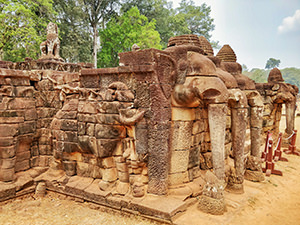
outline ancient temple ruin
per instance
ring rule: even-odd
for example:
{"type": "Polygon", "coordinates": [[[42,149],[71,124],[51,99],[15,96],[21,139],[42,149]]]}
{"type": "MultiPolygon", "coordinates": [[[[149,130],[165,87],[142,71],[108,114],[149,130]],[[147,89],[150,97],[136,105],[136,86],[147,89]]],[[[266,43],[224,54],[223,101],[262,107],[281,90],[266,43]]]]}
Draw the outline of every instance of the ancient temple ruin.
{"type": "Polygon", "coordinates": [[[170,38],[168,46],[165,50],[135,48],[130,52],[119,53],[120,63],[118,67],[95,69],[89,63],[67,64],[59,57],[59,41],[55,24],[49,24],[47,40],[41,44],[42,57],[38,60],[27,59],[24,63],[0,62],[0,201],[34,192],[37,186],[44,184],[47,190],[60,193],[118,209],[138,212],[144,215],[157,217],[168,220],[177,213],[186,210],[187,200],[198,196],[199,209],[209,213],[222,214],[226,209],[224,194],[225,189],[238,194],[243,192],[243,180],[260,181],[264,179],[260,163],[262,136],[269,129],[277,136],[282,105],[286,105],[287,122],[286,135],[291,134],[294,128],[295,103],[298,87],[283,82],[279,69],[274,69],[270,72],[268,83],[256,83],[242,73],[241,65],[236,62],[237,58],[230,46],[226,44],[215,56],[211,46],[205,38],[194,35],[184,35],[170,38]]]}

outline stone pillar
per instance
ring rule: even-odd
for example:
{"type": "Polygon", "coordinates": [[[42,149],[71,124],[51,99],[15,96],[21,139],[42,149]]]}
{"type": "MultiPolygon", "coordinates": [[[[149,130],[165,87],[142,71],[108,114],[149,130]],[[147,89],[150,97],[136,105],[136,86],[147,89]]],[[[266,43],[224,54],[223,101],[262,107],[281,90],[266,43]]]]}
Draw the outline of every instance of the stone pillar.
{"type": "Polygon", "coordinates": [[[235,168],[228,182],[227,188],[237,193],[243,193],[244,170],[245,166],[244,165],[244,149],[246,132],[247,120],[246,122],[247,116],[247,108],[232,108],[231,113],[231,118],[232,124],[231,123],[232,136],[232,146],[234,158],[234,166],[235,168]]]}
{"type": "Polygon", "coordinates": [[[251,142],[251,155],[255,157],[260,157],[261,152],[260,151],[261,143],[262,125],[263,107],[261,106],[251,106],[250,111],[250,122],[251,142]]]}
{"type": "Polygon", "coordinates": [[[198,204],[198,209],[204,212],[216,215],[221,215],[226,211],[226,207],[224,195],[225,181],[225,140],[226,118],[227,106],[224,104],[208,104],[208,114],[210,135],[212,155],[213,167],[214,173],[208,170],[206,173],[205,178],[206,183],[203,189],[203,194],[200,196],[198,204]]]}
{"type": "Polygon", "coordinates": [[[152,84],[149,86],[151,103],[150,104],[150,112],[152,115],[148,122],[148,153],[149,157],[148,168],[149,181],[148,188],[148,192],[152,194],[163,195],[167,194],[168,186],[168,177],[170,162],[170,151],[169,142],[170,138],[171,118],[171,106],[169,100],[165,96],[163,92],[160,84],[152,84]]]}
{"type": "Polygon", "coordinates": [[[214,172],[217,178],[224,181],[225,175],[225,140],[226,118],[227,106],[224,104],[209,104],[208,107],[208,112],[209,126],[211,143],[212,153],[213,166],[214,172]]]}
{"type": "Polygon", "coordinates": [[[294,129],[295,113],[295,109],[296,99],[294,98],[293,100],[285,103],[286,107],[286,128],[285,132],[289,135],[292,134],[292,133],[294,129]]]}
{"type": "Polygon", "coordinates": [[[262,125],[263,113],[263,104],[261,96],[259,94],[254,96],[247,99],[250,106],[250,124],[251,146],[251,154],[248,158],[246,164],[246,169],[244,177],[245,179],[257,182],[265,180],[264,179],[264,175],[262,171],[261,158],[260,159],[261,155],[260,149],[261,145],[262,125]]]}

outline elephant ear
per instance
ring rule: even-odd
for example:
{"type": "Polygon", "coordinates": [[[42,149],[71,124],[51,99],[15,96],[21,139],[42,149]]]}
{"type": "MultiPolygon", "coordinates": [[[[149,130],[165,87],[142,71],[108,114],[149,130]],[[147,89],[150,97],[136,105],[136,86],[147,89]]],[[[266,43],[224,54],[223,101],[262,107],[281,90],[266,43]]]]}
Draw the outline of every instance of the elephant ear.
{"type": "Polygon", "coordinates": [[[157,59],[157,72],[158,80],[160,84],[161,88],[166,99],[169,99],[171,96],[174,85],[175,87],[177,71],[176,70],[177,65],[176,62],[170,55],[162,53],[159,53],[156,55],[157,59]]]}

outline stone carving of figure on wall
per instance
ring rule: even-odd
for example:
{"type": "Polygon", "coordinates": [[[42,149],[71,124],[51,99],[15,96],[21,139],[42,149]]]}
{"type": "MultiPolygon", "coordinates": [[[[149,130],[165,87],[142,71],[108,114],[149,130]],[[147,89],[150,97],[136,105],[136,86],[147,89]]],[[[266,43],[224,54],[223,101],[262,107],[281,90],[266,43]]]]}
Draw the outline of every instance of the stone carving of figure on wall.
{"type": "Polygon", "coordinates": [[[58,35],[58,28],[56,24],[51,22],[47,25],[47,40],[41,43],[40,46],[41,54],[42,54],[40,59],[53,59],[61,61],[65,61],[59,56],[60,42],[58,35]]]}

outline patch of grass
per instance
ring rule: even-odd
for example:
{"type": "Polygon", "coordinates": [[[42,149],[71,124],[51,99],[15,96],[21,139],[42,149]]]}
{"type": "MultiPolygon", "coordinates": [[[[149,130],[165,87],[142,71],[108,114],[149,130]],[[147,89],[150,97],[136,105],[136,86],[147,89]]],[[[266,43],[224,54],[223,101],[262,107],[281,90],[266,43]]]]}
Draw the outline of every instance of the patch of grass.
{"type": "Polygon", "coordinates": [[[267,180],[267,182],[268,182],[274,186],[277,187],[279,186],[271,181],[272,180],[267,180]]]}
{"type": "Polygon", "coordinates": [[[248,203],[253,206],[254,205],[256,204],[257,198],[253,197],[251,197],[248,199],[248,203]]]}

